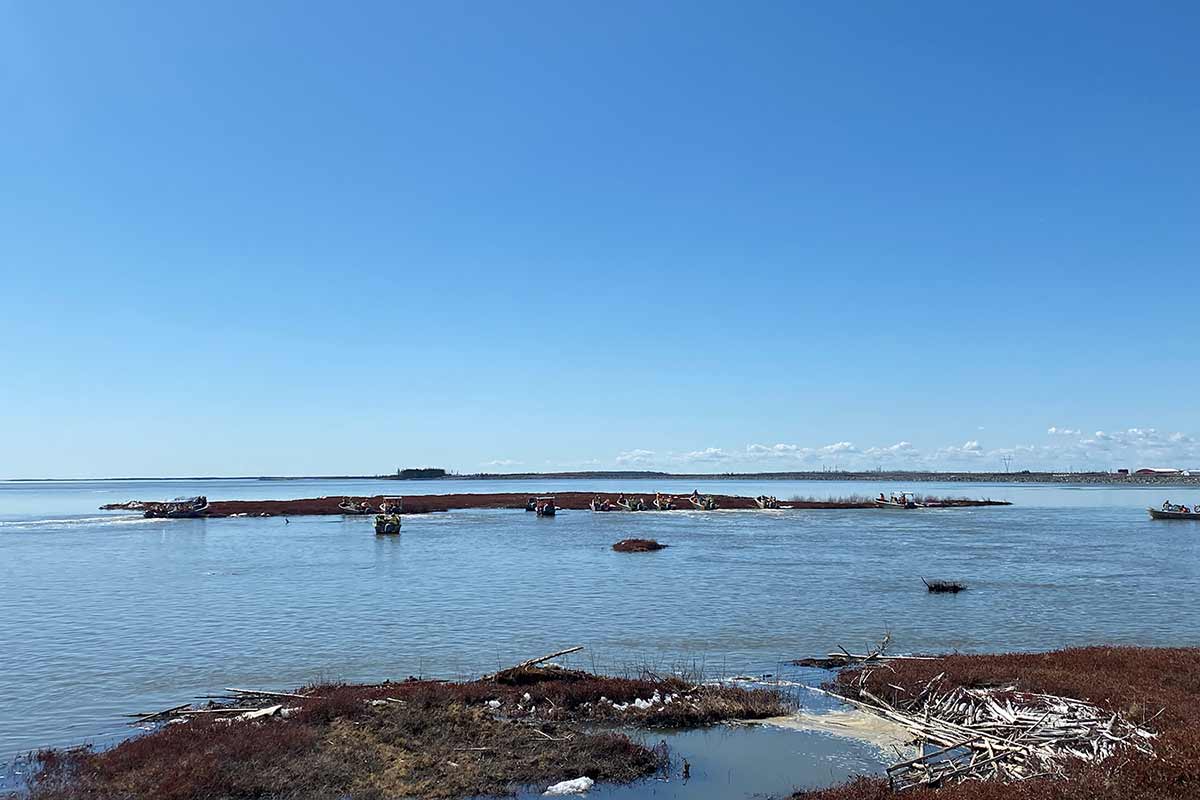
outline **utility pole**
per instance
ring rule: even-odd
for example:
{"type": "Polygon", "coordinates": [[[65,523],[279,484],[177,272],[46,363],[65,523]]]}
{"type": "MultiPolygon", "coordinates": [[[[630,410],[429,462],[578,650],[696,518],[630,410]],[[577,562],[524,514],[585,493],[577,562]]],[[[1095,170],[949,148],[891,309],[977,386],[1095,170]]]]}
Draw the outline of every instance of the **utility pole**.
{"type": "Polygon", "coordinates": [[[1010,472],[1010,467],[1012,456],[1005,454],[1001,459],[1005,466],[1006,470],[1006,474],[1010,472]]]}

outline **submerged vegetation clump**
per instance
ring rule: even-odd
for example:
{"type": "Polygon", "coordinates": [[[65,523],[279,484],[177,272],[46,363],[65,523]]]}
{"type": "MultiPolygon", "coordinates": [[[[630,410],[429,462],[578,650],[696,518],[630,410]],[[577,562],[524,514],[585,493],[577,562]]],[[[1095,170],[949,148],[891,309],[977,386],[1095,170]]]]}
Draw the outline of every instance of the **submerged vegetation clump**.
{"type": "Polygon", "coordinates": [[[520,788],[584,776],[599,782],[629,782],[668,769],[666,746],[648,747],[608,728],[615,724],[645,728],[677,728],[737,719],[765,718],[788,712],[792,704],[778,692],[732,686],[697,684],[675,677],[610,678],[572,670],[524,665],[482,680],[460,683],[416,679],[375,685],[326,684],[283,695],[260,716],[194,712],[187,718],[174,716],[158,729],[105,750],[46,750],[36,756],[38,771],[29,791],[29,800],[193,800],[219,798],[335,797],[362,800],[398,797],[453,798],[510,794],[520,788]]]}

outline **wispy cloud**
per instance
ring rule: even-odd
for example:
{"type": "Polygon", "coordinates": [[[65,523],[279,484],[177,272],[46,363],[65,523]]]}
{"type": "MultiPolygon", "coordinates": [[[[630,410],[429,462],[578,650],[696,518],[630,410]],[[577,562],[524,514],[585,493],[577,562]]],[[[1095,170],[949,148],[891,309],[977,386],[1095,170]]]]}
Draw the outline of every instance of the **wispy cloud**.
{"type": "Polygon", "coordinates": [[[679,459],[685,462],[720,462],[732,460],[737,456],[721,448],[710,447],[702,450],[693,451],[683,454],[679,459]]]}
{"type": "Polygon", "coordinates": [[[642,465],[654,462],[656,455],[655,451],[644,449],[633,449],[621,453],[616,457],[615,462],[619,465],[642,465]]]}
{"type": "Polygon", "coordinates": [[[483,467],[505,467],[518,465],[522,463],[522,462],[515,460],[506,458],[504,459],[498,459],[481,463],[483,467]]]}
{"type": "Polygon", "coordinates": [[[797,445],[779,443],[774,445],[769,446],[758,444],[751,444],[747,446],[747,453],[752,457],[758,457],[792,459],[796,459],[798,454],[804,451],[797,445]]]}

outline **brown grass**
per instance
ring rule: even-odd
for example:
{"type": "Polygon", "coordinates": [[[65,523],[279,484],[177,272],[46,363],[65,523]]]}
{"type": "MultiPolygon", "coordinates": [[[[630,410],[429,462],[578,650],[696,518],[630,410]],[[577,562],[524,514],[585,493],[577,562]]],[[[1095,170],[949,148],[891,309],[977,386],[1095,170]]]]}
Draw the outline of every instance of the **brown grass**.
{"type": "Polygon", "coordinates": [[[737,718],[761,718],[785,712],[789,703],[777,693],[733,687],[698,686],[676,678],[612,678],[553,668],[531,668],[503,673],[497,680],[460,683],[415,680],[377,685],[323,685],[309,688],[313,696],[298,703],[288,717],[230,724],[202,717],[185,724],[171,724],[102,752],[46,750],[37,756],[41,770],[31,786],[30,800],[203,800],[329,797],[365,800],[400,797],[451,798],[506,794],[526,785],[539,785],[585,775],[599,781],[631,782],[667,767],[666,747],[649,748],[607,728],[614,724],[648,727],[680,727],[737,718]],[[623,705],[656,697],[660,700],[648,708],[623,705]]]}
{"type": "MultiPolygon", "coordinates": [[[[933,661],[897,661],[866,676],[865,689],[891,702],[919,689],[940,672],[945,672],[945,686],[986,687],[1016,686],[1019,691],[1041,692],[1086,700],[1123,714],[1136,723],[1151,720],[1149,727],[1161,734],[1154,742],[1157,757],[1131,756],[1094,765],[1081,764],[1069,780],[1036,779],[1015,783],[973,782],[938,789],[918,788],[903,792],[905,800],[1194,800],[1200,796],[1200,649],[1113,647],[1088,647],[1044,653],[983,656],[950,656],[933,661]]],[[[794,800],[878,800],[894,797],[884,779],[866,778],[835,788],[793,795],[794,800]]],[[[841,672],[836,681],[838,689],[853,697],[862,671],[841,672]]]]}

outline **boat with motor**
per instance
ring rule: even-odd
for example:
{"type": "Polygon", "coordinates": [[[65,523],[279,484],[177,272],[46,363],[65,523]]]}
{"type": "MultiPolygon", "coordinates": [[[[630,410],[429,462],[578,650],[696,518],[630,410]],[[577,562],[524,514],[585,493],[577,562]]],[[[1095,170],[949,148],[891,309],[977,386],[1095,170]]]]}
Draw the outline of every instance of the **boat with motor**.
{"type": "Polygon", "coordinates": [[[355,503],[351,498],[347,497],[338,503],[338,508],[343,514],[352,515],[365,515],[370,514],[373,510],[365,500],[355,503]]]}
{"type": "Polygon", "coordinates": [[[1151,508],[1147,509],[1152,519],[1169,520],[1193,520],[1200,521],[1200,503],[1190,508],[1185,505],[1175,505],[1167,501],[1159,509],[1151,508]]]}
{"type": "Polygon", "coordinates": [[[914,501],[914,492],[893,492],[889,498],[885,498],[882,491],[879,496],[875,498],[874,503],[876,507],[881,508],[904,510],[913,509],[923,507],[914,501]]]}
{"type": "Polygon", "coordinates": [[[375,516],[374,526],[376,535],[399,535],[401,531],[401,518],[399,513],[382,513],[375,516]]]}
{"type": "Polygon", "coordinates": [[[551,517],[555,516],[557,509],[555,502],[555,498],[551,496],[537,498],[535,510],[538,517],[551,517]]]}
{"type": "Polygon", "coordinates": [[[143,503],[144,517],[149,518],[195,518],[207,516],[209,504],[205,496],[195,496],[193,497],[178,497],[171,501],[143,503]]]}

